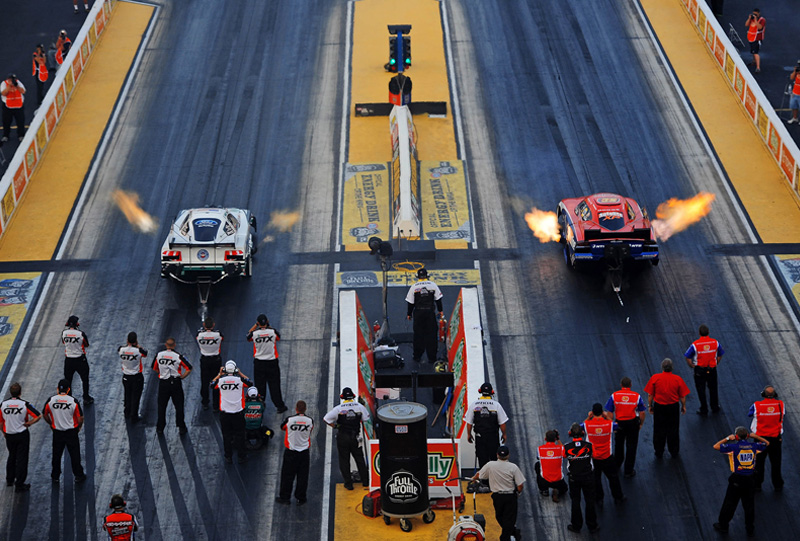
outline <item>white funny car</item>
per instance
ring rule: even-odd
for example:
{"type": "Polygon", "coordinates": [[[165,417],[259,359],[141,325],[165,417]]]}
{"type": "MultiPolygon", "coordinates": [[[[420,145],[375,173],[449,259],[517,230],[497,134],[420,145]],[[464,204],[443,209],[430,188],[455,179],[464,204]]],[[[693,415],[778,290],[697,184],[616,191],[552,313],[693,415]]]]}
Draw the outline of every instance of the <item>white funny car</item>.
{"type": "Polygon", "coordinates": [[[256,228],[256,219],[247,209],[210,207],[183,210],[176,216],[161,250],[161,277],[171,277],[183,283],[216,282],[228,276],[250,277],[252,273],[252,259],[257,250],[255,238],[256,228]]]}

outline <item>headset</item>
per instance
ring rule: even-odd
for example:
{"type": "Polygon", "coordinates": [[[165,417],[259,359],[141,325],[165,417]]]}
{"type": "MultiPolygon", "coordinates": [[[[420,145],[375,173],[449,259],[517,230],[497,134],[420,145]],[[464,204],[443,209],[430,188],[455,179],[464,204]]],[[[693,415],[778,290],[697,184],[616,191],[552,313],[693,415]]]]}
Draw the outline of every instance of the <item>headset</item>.
{"type": "Polygon", "coordinates": [[[761,395],[764,398],[772,398],[777,399],[778,395],[777,390],[775,390],[774,386],[770,385],[768,385],[762,390],[761,395]],[[767,393],[767,388],[773,387],[773,391],[771,395],[767,393]]]}
{"type": "Polygon", "coordinates": [[[570,437],[577,438],[582,438],[585,436],[585,432],[581,426],[577,423],[574,423],[571,427],[569,431],[570,437]]]}
{"type": "Polygon", "coordinates": [[[344,400],[352,400],[355,398],[355,394],[353,392],[349,387],[345,387],[340,395],[340,398],[344,400]]]}
{"type": "Polygon", "coordinates": [[[479,391],[482,396],[484,395],[488,395],[492,396],[494,395],[494,391],[492,386],[491,383],[485,382],[485,383],[481,385],[479,391]]]}

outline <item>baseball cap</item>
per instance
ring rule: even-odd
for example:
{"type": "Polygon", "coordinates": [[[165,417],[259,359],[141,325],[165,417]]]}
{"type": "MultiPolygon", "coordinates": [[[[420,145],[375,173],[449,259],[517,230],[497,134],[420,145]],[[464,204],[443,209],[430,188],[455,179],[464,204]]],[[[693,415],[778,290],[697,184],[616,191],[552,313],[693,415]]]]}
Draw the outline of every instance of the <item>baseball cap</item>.
{"type": "Polygon", "coordinates": [[[61,379],[58,384],[58,391],[61,392],[67,392],[70,388],[70,383],[65,379],[61,379]]]}
{"type": "Polygon", "coordinates": [[[247,391],[247,395],[250,397],[254,397],[258,396],[258,389],[255,387],[249,387],[247,391]]]}
{"type": "Polygon", "coordinates": [[[497,453],[498,457],[504,458],[509,456],[510,452],[509,448],[505,445],[502,445],[498,448],[497,453]]]}
{"type": "Polygon", "coordinates": [[[266,315],[265,314],[261,314],[257,316],[257,322],[258,324],[263,325],[267,324],[268,320],[266,315]]]}
{"type": "Polygon", "coordinates": [[[66,326],[71,327],[78,326],[78,322],[79,318],[75,315],[71,315],[68,319],[66,325],[66,326]]]}

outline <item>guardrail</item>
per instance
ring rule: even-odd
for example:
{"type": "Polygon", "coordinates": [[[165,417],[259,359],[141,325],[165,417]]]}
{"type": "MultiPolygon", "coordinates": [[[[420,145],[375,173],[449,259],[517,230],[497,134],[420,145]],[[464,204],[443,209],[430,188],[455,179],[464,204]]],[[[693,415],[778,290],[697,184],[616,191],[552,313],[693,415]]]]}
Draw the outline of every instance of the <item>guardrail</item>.
{"type": "Polygon", "coordinates": [[[46,148],[66,110],[69,101],[96,45],[106,26],[117,0],[105,0],[96,2],[90,11],[84,24],[73,42],[69,53],[56,73],[50,88],[36,114],[30,123],[29,128],[11,160],[8,168],[0,181],[0,193],[3,197],[0,201],[0,237],[4,234],[10,220],[13,216],[26,190],[46,148]]]}
{"type": "Polygon", "coordinates": [[[782,175],[794,190],[796,195],[800,195],[800,150],[765,96],[734,46],[706,3],[701,0],[680,0],[683,6],[715,59],[748,116],[757,128],[762,140],[779,166],[782,175]]]}

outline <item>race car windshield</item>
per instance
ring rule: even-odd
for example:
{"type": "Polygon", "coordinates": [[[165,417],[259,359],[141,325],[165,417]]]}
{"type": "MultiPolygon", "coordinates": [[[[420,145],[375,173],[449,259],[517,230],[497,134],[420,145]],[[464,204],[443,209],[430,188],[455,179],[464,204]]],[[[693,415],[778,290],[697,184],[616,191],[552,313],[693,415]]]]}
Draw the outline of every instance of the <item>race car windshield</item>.
{"type": "Polygon", "coordinates": [[[625,225],[625,221],[622,213],[614,211],[615,212],[599,212],[599,225],[604,228],[611,231],[616,231],[622,229],[625,225]]]}
{"type": "Polygon", "coordinates": [[[215,241],[221,221],[213,218],[199,218],[192,221],[192,223],[194,234],[194,240],[201,242],[215,241]]]}

